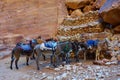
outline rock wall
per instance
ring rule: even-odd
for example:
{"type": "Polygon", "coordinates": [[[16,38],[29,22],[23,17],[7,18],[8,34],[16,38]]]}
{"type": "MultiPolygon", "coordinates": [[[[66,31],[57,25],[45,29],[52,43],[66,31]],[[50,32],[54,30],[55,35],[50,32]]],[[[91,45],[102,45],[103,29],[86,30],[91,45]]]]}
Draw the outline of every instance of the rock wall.
{"type": "Polygon", "coordinates": [[[41,35],[44,38],[48,38],[55,35],[58,22],[58,21],[62,20],[63,17],[67,14],[65,8],[65,6],[63,6],[63,2],[64,1],[58,0],[0,0],[0,34],[1,36],[5,36],[10,33],[11,34],[20,34],[25,36],[23,37],[29,37],[33,38],[39,36],[37,35],[41,35]],[[58,2],[59,4],[61,3],[62,5],[59,5],[58,7],[58,2]],[[58,8],[59,10],[59,15],[58,12],[58,8]],[[65,10],[64,12],[62,11],[65,10]]]}
{"type": "Polygon", "coordinates": [[[120,19],[119,21],[120,17],[120,0],[107,0],[105,4],[100,8],[99,12],[100,14],[104,20],[104,21],[109,23],[113,25],[120,25],[120,19]]]}
{"type": "Polygon", "coordinates": [[[94,33],[103,32],[104,25],[101,24],[99,13],[104,21],[111,24],[114,22],[116,27],[115,26],[114,31],[120,32],[119,29],[119,19],[118,21],[119,15],[119,0],[111,0],[111,2],[108,1],[110,0],[0,0],[0,33],[1,39],[10,34],[14,35],[18,34],[23,36],[24,39],[26,37],[35,38],[40,35],[43,37],[41,38],[48,38],[56,36],[56,34],[59,36],[72,36],[85,33],[94,33]],[[107,6],[110,6],[111,4],[113,8],[110,8],[110,10],[105,10],[107,6]],[[115,16],[108,15],[106,14],[111,14],[115,16]],[[117,20],[110,20],[114,18],[117,20]],[[100,6],[104,6],[104,10],[102,7],[100,6]],[[107,4],[109,5],[104,5],[107,4]],[[108,16],[110,17],[105,17],[108,16]]]}
{"type": "Polygon", "coordinates": [[[119,8],[119,4],[120,0],[66,0],[66,4],[65,2],[68,12],[69,16],[68,16],[64,19],[62,23],[58,29],[57,35],[60,40],[78,39],[78,41],[81,37],[79,36],[87,35],[88,38],[91,34],[93,38],[97,38],[101,39],[111,35],[112,34],[120,32],[120,28],[119,26],[120,22],[119,17],[120,19],[119,8]]]}
{"type": "Polygon", "coordinates": [[[111,24],[112,26],[113,24],[114,29],[113,29],[115,33],[120,33],[120,27],[119,29],[120,23],[120,19],[119,21],[120,17],[120,0],[106,0],[105,4],[100,8],[99,12],[104,21],[111,24]]]}
{"type": "Polygon", "coordinates": [[[100,38],[102,37],[103,38],[105,38],[107,34],[106,32],[106,34],[104,33],[102,32],[104,31],[103,28],[104,27],[101,21],[99,16],[98,11],[91,11],[86,13],[85,13],[82,15],[76,18],[73,18],[69,17],[64,19],[60,27],[59,27],[57,35],[60,40],[66,40],[73,39],[71,40],[77,39],[79,40],[81,35],[83,35],[87,37],[88,37],[90,33],[93,37],[100,38]],[[99,37],[101,36],[99,35],[103,35],[104,34],[104,36],[103,36],[99,37]]]}

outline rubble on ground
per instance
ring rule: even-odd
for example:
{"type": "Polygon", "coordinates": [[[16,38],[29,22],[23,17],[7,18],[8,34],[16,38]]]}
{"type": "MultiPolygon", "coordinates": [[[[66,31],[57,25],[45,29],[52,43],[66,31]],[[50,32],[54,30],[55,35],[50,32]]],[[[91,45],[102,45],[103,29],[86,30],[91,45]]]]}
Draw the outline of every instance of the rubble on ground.
{"type": "MultiPolygon", "coordinates": [[[[97,80],[97,79],[99,80],[104,79],[102,80],[107,79],[114,76],[119,76],[118,71],[119,73],[119,69],[120,67],[118,66],[114,67],[110,66],[112,67],[108,66],[104,66],[90,65],[86,65],[81,63],[77,63],[75,64],[71,64],[63,66],[62,65],[57,68],[53,69],[53,71],[50,71],[50,73],[45,72],[41,73],[43,72],[38,73],[34,73],[30,72],[32,73],[31,76],[32,76],[37,80],[41,79],[46,80],[84,80],[82,79],[87,80],[97,80]]],[[[47,70],[49,71],[48,67],[47,70]]],[[[29,72],[28,74],[30,74],[29,72]]]]}

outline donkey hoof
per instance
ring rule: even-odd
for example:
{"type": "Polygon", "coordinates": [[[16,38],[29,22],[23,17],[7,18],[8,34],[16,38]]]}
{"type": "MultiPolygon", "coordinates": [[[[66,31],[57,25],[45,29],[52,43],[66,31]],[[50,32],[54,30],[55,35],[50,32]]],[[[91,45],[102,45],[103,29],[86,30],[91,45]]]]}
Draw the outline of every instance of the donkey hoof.
{"type": "Polygon", "coordinates": [[[55,69],[56,67],[58,66],[54,64],[55,65],[53,65],[55,69]]]}
{"type": "Polygon", "coordinates": [[[79,62],[79,60],[76,60],[76,62],[79,62]]]}
{"type": "Polygon", "coordinates": [[[44,57],[44,62],[46,59],[46,57],[44,57]]]}
{"type": "Polygon", "coordinates": [[[11,70],[14,68],[10,67],[11,70]]]}
{"type": "Polygon", "coordinates": [[[26,63],[27,66],[30,66],[28,65],[30,64],[26,63]]]}
{"type": "Polygon", "coordinates": [[[37,70],[40,70],[38,66],[37,70]]]}
{"type": "Polygon", "coordinates": [[[30,58],[30,60],[33,60],[33,58],[30,58]]]}
{"type": "Polygon", "coordinates": [[[29,59],[34,60],[35,60],[35,57],[29,59]]]}
{"type": "Polygon", "coordinates": [[[17,70],[20,68],[16,67],[17,70]]]}
{"type": "Polygon", "coordinates": [[[46,59],[45,57],[44,62],[46,59]]]}

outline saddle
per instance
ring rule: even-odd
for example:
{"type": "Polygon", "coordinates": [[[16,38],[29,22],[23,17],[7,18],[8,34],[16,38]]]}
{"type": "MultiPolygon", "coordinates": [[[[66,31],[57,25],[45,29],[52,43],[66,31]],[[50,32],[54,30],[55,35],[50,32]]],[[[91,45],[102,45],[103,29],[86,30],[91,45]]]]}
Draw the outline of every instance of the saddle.
{"type": "Polygon", "coordinates": [[[88,47],[92,46],[90,47],[97,46],[99,41],[97,40],[88,40],[86,43],[88,47]]]}
{"type": "Polygon", "coordinates": [[[31,46],[28,44],[19,44],[21,45],[17,45],[25,52],[28,52],[32,50],[31,46]]]}
{"type": "Polygon", "coordinates": [[[57,46],[57,42],[51,41],[47,41],[49,42],[41,43],[40,48],[42,50],[51,50],[57,46]]]}
{"type": "Polygon", "coordinates": [[[44,43],[45,47],[49,48],[53,48],[57,46],[57,43],[54,41],[49,41],[44,43]]]}

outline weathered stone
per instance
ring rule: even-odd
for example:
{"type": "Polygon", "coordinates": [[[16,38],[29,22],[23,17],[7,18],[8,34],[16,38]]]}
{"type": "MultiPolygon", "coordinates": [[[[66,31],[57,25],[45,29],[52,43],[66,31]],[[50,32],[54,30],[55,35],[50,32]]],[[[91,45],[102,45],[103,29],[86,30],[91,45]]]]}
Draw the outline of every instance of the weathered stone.
{"type": "Polygon", "coordinates": [[[65,0],[58,0],[58,3],[55,4],[58,4],[58,8],[57,10],[58,12],[57,11],[58,17],[58,25],[62,23],[63,19],[68,15],[67,8],[65,5],[65,0]]]}
{"type": "Polygon", "coordinates": [[[113,29],[115,33],[120,33],[120,25],[117,26],[113,29]]]}
{"type": "Polygon", "coordinates": [[[54,70],[56,71],[60,71],[60,68],[55,68],[54,70]]]}
{"type": "Polygon", "coordinates": [[[1,41],[3,41],[3,44],[16,44],[18,42],[23,41],[24,37],[23,35],[19,34],[8,34],[8,35],[1,37],[0,38],[1,41]]]}
{"type": "Polygon", "coordinates": [[[120,61],[120,55],[117,55],[117,60],[120,61]]]}
{"type": "Polygon", "coordinates": [[[83,14],[79,17],[77,18],[73,18],[69,17],[65,18],[62,24],[62,25],[67,26],[74,26],[81,25],[87,23],[94,22],[92,21],[96,21],[100,18],[99,17],[98,11],[90,11],[90,12],[83,14]]]}
{"type": "Polygon", "coordinates": [[[117,73],[117,76],[120,76],[120,73],[117,73]]]}
{"type": "Polygon", "coordinates": [[[70,16],[73,18],[78,17],[79,17],[83,14],[81,10],[79,9],[77,9],[73,11],[70,16]]]}
{"type": "Polygon", "coordinates": [[[120,23],[120,19],[119,21],[120,17],[120,0],[107,0],[104,5],[100,8],[99,12],[104,21],[109,23],[113,25],[119,25],[120,23]]]}
{"type": "Polygon", "coordinates": [[[91,5],[87,5],[89,6],[85,6],[85,9],[84,7],[83,12],[87,12],[95,10],[93,9],[95,8],[91,5]]]}
{"type": "Polygon", "coordinates": [[[0,52],[0,59],[2,59],[6,57],[10,56],[11,52],[11,50],[7,50],[3,51],[0,50],[1,54],[0,52]]]}
{"type": "Polygon", "coordinates": [[[7,48],[4,44],[0,44],[0,51],[7,49],[7,48]]]}
{"type": "Polygon", "coordinates": [[[91,4],[89,3],[95,1],[93,0],[66,0],[66,3],[67,7],[71,8],[72,9],[76,9],[84,7],[88,4],[91,4]]]}
{"type": "Polygon", "coordinates": [[[96,78],[94,77],[90,77],[88,78],[83,79],[85,80],[96,80],[96,78]]]}

